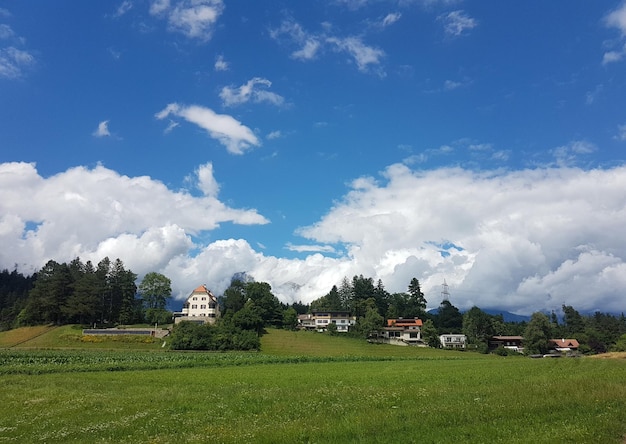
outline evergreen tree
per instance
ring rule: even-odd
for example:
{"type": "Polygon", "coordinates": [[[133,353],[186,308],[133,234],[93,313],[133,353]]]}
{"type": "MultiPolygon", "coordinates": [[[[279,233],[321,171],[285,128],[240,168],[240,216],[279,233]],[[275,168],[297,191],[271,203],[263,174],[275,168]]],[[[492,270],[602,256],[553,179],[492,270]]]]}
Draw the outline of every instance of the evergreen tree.
{"type": "Polygon", "coordinates": [[[418,317],[423,318],[426,310],[427,302],[421,289],[420,283],[416,278],[412,278],[409,284],[408,289],[409,296],[408,303],[408,313],[405,314],[405,317],[418,317]]]}

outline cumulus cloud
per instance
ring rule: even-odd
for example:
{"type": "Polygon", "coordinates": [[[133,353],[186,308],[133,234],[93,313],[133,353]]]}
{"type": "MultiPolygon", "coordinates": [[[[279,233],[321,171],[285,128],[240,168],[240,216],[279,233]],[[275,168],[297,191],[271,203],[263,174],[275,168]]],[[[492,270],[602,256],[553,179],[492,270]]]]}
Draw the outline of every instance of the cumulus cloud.
{"type": "Polygon", "coordinates": [[[297,232],[308,241],[285,246],[289,250],[310,253],[304,259],[290,259],[260,254],[245,239],[221,239],[204,245],[196,239],[225,221],[240,224],[263,224],[269,222],[255,211],[230,208],[218,200],[219,188],[211,163],[200,165],[189,179],[203,192],[199,198],[184,191],[174,191],[150,177],[126,177],[101,166],[91,169],[77,167],[44,179],[32,163],[6,163],[0,165],[0,266],[12,268],[16,264],[30,272],[51,259],[66,261],[78,256],[85,260],[120,257],[134,273],[162,272],[172,279],[175,294],[182,298],[201,281],[219,295],[235,273],[245,271],[257,280],[270,283],[275,294],[284,302],[310,301],[324,295],[344,278],[359,274],[383,280],[388,292],[405,291],[412,277],[418,277],[431,307],[440,303],[440,286],[444,279],[450,284],[451,302],[460,308],[495,307],[526,314],[540,309],[551,310],[568,303],[581,311],[623,311],[623,294],[626,287],[626,238],[620,235],[626,222],[626,167],[588,171],[575,168],[541,168],[518,171],[471,171],[455,167],[422,172],[398,164],[389,166],[379,177],[355,178],[345,196],[336,202],[324,217],[297,232]]]}
{"type": "Polygon", "coordinates": [[[323,245],[347,245],[349,261],[359,265],[362,273],[382,279],[391,291],[402,291],[413,273],[427,289],[436,289],[429,301],[435,305],[440,301],[436,290],[445,278],[451,285],[453,295],[452,302],[467,309],[474,304],[484,307],[504,307],[514,311],[528,313],[535,310],[557,308],[564,302],[588,311],[598,308],[621,310],[621,295],[625,287],[617,277],[625,267],[626,241],[615,236],[626,221],[626,201],[622,190],[626,183],[626,168],[585,171],[571,168],[530,170],[505,173],[477,173],[461,169],[444,169],[426,172],[414,172],[402,165],[393,165],[384,172],[382,185],[372,178],[362,178],[353,182],[351,191],[318,222],[299,231],[301,235],[323,245]],[[559,275],[560,282],[575,274],[578,280],[588,282],[588,291],[574,291],[576,286],[562,287],[550,276],[559,275]]]}
{"type": "Polygon", "coordinates": [[[108,126],[109,120],[107,120],[99,122],[97,129],[91,134],[95,137],[107,137],[111,136],[108,126]]]}
{"type": "Polygon", "coordinates": [[[460,36],[475,28],[478,24],[476,20],[467,15],[463,10],[456,10],[439,16],[439,20],[443,22],[444,30],[447,35],[454,37],[460,36]]]}
{"type": "MultiPolygon", "coordinates": [[[[242,154],[247,150],[254,146],[259,146],[261,143],[253,131],[231,116],[216,113],[212,110],[208,108],[196,105],[187,106],[171,103],[166,106],[163,110],[155,114],[155,117],[160,120],[164,119],[170,116],[174,116],[182,118],[189,122],[197,125],[207,131],[211,137],[217,140],[226,147],[229,152],[233,154],[242,154]]],[[[167,128],[172,129],[171,124],[167,128]]]]}
{"type": "Polygon", "coordinates": [[[37,268],[51,258],[65,261],[77,256],[96,261],[107,255],[112,258],[120,257],[139,273],[163,267],[176,255],[188,254],[193,245],[191,237],[216,228],[226,222],[244,225],[265,224],[269,221],[255,210],[243,210],[230,207],[218,200],[219,186],[213,176],[213,168],[211,163],[199,167],[192,178],[204,195],[196,198],[187,192],[170,190],[163,183],[149,177],[126,177],[100,165],[92,169],[77,167],[47,178],[41,177],[34,164],[22,163],[0,163],[0,243],[4,246],[0,252],[0,266],[12,268],[15,263],[37,268]]]}
{"type": "Polygon", "coordinates": [[[242,104],[251,101],[256,103],[265,102],[281,107],[284,103],[284,98],[278,94],[262,89],[271,87],[272,83],[268,80],[260,77],[255,77],[239,87],[223,87],[219,95],[225,106],[232,106],[242,104]]]}
{"type": "Polygon", "coordinates": [[[201,41],[208,41],[212,36],[217,21],[224,9],[224,5],[222,0],[186,0],[178,1],[172,4],[169,0],[154,0],[150,6],[150,12],[153,16],[165,18],[168,23],[168,30],[184,34],[187,38],[197,39],[201,41]]]}

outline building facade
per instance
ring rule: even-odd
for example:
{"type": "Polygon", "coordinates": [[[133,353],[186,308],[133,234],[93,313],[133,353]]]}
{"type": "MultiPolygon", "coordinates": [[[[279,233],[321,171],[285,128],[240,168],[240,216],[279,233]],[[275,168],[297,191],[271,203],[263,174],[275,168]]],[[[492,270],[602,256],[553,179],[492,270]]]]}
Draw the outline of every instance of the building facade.
{"type": "Polygon", "coordinates": [[[466,336],[462,334],[445,334],[439,336],[440,341],[442,348],[449,349],[465,349],[467,340],[466,336]]]}
{"type": "Polygon", "coordinates": [[[219,305],[216,297],[207,289],[206,285],[202,285],[193,290],[183,305],[182,312],[174,312],[175,324],[184,321],[190,321],[200,323],[205,323],[214,324],[220,315],[219,305]]]}
{"type": "Polygon", "coordinates": [[[307,330],[314,330],[320,332],[326,331],[329,324],[335,324],[337,328],[337,332],[346,333],[356,324],[356,317],[350,315],[350,313],[346,311],[323,311],[312,311],[311,313],[298,316],[299,328],[307,330]]]}
{"type": "Polygon", "coordinates": [[[422,320],[418,318],[400,318],[396,319],[388,319],[387,324],[382,330],[374,333],[370,337],[370,341],[375,342],[379,342],[404,346],[408,345],[417,346],[425,346],[421,336],[422,320]]]}

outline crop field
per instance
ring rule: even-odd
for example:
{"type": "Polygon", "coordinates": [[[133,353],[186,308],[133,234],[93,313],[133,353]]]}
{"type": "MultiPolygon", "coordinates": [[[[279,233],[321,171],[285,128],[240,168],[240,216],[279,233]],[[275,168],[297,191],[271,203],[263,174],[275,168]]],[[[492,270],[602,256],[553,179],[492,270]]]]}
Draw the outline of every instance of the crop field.
{"type": "Polygon", "coordinates": [[[272,331],[263,338],[261,353],[185,353],[154,350],[0,350],[0,442],[193,443],[320,443],[325,442],[516,443],[622,443],[626,429],[626,359],[528,359],[367,344],[363,341],[313,334],[272,331]]]}

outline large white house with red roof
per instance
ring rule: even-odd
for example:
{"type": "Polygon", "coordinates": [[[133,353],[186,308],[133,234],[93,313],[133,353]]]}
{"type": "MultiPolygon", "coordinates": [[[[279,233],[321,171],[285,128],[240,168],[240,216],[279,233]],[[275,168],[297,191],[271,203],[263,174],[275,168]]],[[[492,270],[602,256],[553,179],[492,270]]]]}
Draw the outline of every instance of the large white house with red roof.
{"type": "Polygon", "coordinates": [[[370,336],[369,340],[373,342],[381,342],[396,345],[402,345],[425,346],[421,336],[422,320],[418,318],[399,318],[397,319],[388,319],[387,324],[382,330],[374,333],[370,336]]]}
{"type": "Polygon", "coordinates": [[[183,305],[182,312],[174,312],[175,322],[190,321],[200,323],[207,323],[214,324],[220,315],[219,305],[216,297],[207,289],[206,285],[202,285],[193,290],[183,305]]]}

